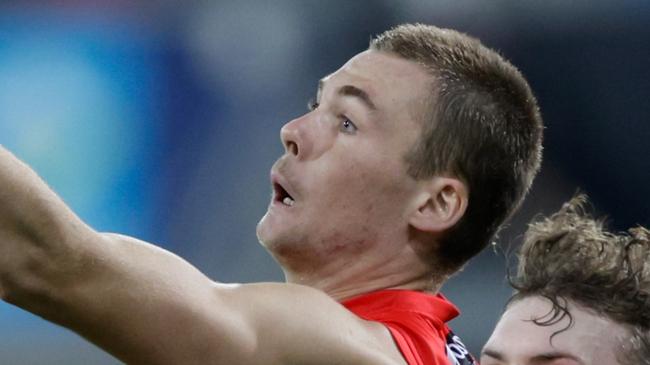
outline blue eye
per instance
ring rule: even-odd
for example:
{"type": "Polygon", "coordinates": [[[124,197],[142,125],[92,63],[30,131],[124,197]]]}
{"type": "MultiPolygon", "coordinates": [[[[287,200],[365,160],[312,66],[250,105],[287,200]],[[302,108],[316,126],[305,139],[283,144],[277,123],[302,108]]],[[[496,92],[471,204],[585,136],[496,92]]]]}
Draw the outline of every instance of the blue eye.
{"type": "Polygon", "coordinates": [[[353,134],[357,131],[357,127],[356,126],[352,121],[345,117],[344,116],[343,120],[340,125],[340,130],[345,133],[352,134],[353,134]]]}

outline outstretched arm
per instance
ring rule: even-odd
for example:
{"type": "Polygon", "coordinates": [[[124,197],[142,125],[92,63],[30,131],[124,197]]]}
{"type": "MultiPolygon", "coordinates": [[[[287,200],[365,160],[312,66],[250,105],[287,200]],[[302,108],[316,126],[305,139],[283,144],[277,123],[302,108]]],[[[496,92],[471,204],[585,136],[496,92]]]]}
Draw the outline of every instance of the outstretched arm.
{"type": "Polygon", "coordinates": [[[0,146],[0,298],[75,331],[127,363],[156,364],[403,364],[402,360],[385,327],[358,319],[322,292],[306,287],[282,284],[228,285],[215,283],[179,257],[150,244],[125,236],[96,232],[81,221],[46,185],[34,172],[0,146]]]}

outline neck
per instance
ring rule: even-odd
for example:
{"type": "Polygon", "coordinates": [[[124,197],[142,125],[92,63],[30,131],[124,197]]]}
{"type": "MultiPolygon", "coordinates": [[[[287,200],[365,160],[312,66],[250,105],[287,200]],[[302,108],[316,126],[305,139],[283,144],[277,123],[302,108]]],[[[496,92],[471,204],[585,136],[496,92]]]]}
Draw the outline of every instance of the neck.
{"type": "Polygon", "coordinates": [[[347,258],[338,258],[316,268],[312,266],[308,270],[295,268],[291,270],[289,266],[284,267],[286,282],[309,286],[323,291],[338,301],[362,294],[385,289],[404,289],[437,293],[448,276],[433,272],[430,265],[425,262],[406,245],[403,252],[390,255],[369,252],[363,253],[363,260],[358,256],[347,258]]]}

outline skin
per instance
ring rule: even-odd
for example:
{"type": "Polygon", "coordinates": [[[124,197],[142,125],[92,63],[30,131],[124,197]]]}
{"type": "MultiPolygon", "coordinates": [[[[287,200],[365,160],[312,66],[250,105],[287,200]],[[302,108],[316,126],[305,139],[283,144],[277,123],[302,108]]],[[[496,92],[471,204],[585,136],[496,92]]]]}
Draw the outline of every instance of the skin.
{"type": "Polygon", "coordinates": [[[128,364],[406,364],[385,326],[360,319],[341,306],[337,300],[376,289],[393,288],[432,289],[444,279],[431,274],[434,270],[420,257],[436,236],[455,224],[464,215],[468,195],[458,180],[442,176],[415,182],[407,174],[402,155],[416,139],[419,128],[413,115],[428,87],[428,76],[417,64],[383,53],[368,51],[355,56],[339,70],[326,78],[319,96],[320,107],[284,126],[281,135],[286,151],[272,169],[272,181],[280,184],[296,199],[292,207],[281,205],[274,197],[258,228],[259,239],[282,265],[287,277],[287,283],[231,285],[214,282],[182,259],[155,246],[127,236],[97,232],[80,220],[30,168],[0,146],[0,298],[78,333],[128,364]],[[366,104],[353,89],[363,90],[375,106],[375,111],[366,104]]]}
{"type": "Polygon", "coordinates": [[[273,199],[267,212],[258,225],[258,238],[282,265],[288,281],[320,288],[338,299],[388,286],[423,289],[429,286],[429,267],[419,259],[412,246],[395,242],[403,242],[408,235],[409,219],[417,204],[422,185],[408,175],[403,157],[418,138],[420,127],[413,114],[414,104],[422,100],[431,79],[417,64],[374,51],[366,51],[353,58],[340,69],[322,80],[322,87],[317,96],[318,107],[282,127],[281,137],[287,153],[273,166],[272,177],[289,191],[295,202],[291,208],[273,199]],[[371,108],[357,95],[340,95],[342,88],[350,85],[364,91],[376,109],[371,108]],[[391,277],[391,283],[384,281],[385,277],[391,277]],[[362,252],[364,260],[357,260],[362,252]]]}
{"type": "Polygon", "coordinates": [[[567,316],[559,322],[549,326],[540,326],[532,322],[531,319],[544,318],[552,308],[551,302],[544,297],[534,296],[519,300],[511,304],[501,318],[483,350],[480,363],[486,365],[583,365],[620,364],[616,358],[621,341],[630,335],[622,325],[602,317],[570,301],[568,308],[575,321],[572,326],[551,338],[553,334],[565,328],[569,323],[567,316]]]}

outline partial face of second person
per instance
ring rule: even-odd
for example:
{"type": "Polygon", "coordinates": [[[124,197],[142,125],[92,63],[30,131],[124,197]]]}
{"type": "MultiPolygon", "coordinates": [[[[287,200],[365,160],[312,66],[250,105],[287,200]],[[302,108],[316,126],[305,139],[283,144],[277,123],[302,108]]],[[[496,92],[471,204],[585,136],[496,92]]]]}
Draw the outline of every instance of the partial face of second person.
{"type": "Polygon", "coordinates": [[[570,302],[568,308],[573,318],[573,324],[567,328],[569,321],[568,316],[553,325],[543,326],[533,323],[534,319],[548,319],[552,306],[550,300],[537,296],[532,296],[511,303],[501,318],[482,352],[481,365],[618,365],[617,355],[621,344],[629,334],[623,326],[570,302]]]}
{"type": "Polygon", "coordinates": [[[413,204],[418,182],[408,175],[404,156],[418,139],[421,131],[421,118],[431,78],[421,66],[393,55],[376,51],[365,51],[355,56],[337,71],[321,80],[314,108],[306,114],[287,123],[281,130],[281,137],[286,152],[275,164],[271,172],[275,193],[267,212],[258,225],[258,239],[278,258],[299,261],[307,265],[315,265],[340,257],[366,251],[373,246],[408,236],[407,215],[413,204]],[[287,193],[293,199],[285,199],[287,193]]]}

